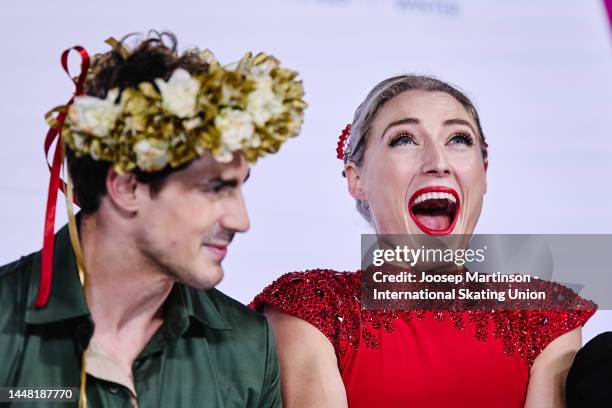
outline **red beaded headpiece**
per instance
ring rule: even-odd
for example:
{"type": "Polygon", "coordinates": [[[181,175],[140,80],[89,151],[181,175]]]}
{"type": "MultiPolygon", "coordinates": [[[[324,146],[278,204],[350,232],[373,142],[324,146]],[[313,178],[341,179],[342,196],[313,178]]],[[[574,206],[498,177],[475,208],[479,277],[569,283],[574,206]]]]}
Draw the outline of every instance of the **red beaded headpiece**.
{"type": "Polygon", "coordinates": [[[351,124],[347,124],[347,125],[342,132],[339,138],[336,151],[337,151],[337,158],[343,160],[344,160],[345,156],[345,147],[347,139],[350,134],[351,128],[351,124]]]}

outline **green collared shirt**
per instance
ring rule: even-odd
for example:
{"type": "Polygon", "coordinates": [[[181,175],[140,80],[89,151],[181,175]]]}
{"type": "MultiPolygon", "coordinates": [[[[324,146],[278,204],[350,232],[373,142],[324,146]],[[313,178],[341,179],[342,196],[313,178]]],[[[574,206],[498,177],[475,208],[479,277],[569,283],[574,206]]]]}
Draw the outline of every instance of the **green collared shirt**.
{"type": "MultiPolygon", "coordinates": [[[[132,371],[139,407],[254,407],[281,407],[278,361],[270,328],[265,318],[215,289],[203,291],[176,283],[166,302],[164,322],[133,363],[132,371]]],[[[0,268],[0,387],[76,387],[78,396],[82,353],[86,350],[93,335],[94,325],[85,302],[67,229],[66,226],[57,233],[55,242],[52,291],[47,307],[36,310],[33,305],[37,293],[40,267],[40,251],[0,268]]],[[[124,386],[87,375],[87,395],[89,407],[131,407],[130,391],[124,386]]],[[[52,404],[46,402],[37,406],[64,406],[75,407],[76,403],[52,404]]]]}

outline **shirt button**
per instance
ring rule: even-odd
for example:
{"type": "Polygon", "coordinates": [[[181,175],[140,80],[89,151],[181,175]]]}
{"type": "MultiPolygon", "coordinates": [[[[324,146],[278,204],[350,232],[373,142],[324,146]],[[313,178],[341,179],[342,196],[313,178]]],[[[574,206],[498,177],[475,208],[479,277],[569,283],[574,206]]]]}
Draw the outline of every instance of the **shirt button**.
{"type": "Polygon", "coordinates": [[[113,386],[111,387],[110,387],[109,391],[113,394],[117,394],[118,390],[118,387],[113,386]]]}

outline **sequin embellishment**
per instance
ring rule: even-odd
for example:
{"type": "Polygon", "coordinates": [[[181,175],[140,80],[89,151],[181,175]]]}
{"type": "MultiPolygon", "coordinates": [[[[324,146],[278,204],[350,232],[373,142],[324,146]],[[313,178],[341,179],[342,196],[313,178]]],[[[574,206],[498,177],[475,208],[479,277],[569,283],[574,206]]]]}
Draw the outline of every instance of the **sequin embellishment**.
{"type": "Polygon", "coordinates": [[[457,330],[463,330],[469,325],[474,325],[476,341],[486,341],[492,338],[502,340],[505,354],[509,356],[517,354],[530,366],[546,345],[559,336],[585,323],[595,311],[596,307],[592,302],[581,299],[576,310],[466,310],[462,311],[444,310],[362,310],[360,299],[361,272],[338,272],[331,270],[310,270],[312,271],[288,273],[279,278],[254,299],[249,307],[259,310],[266,304],[272,305],[283,312],[305,320],[319,329],[332,343],[339,358],[346,353],[347,347],[358,348],[360,344],[375,349],[380,348],[375,331],[393,332],[397,327],[397,320],[401,319],[407,322],[416,319],[433,318],[439,320],[448,320],[457,330]]]}

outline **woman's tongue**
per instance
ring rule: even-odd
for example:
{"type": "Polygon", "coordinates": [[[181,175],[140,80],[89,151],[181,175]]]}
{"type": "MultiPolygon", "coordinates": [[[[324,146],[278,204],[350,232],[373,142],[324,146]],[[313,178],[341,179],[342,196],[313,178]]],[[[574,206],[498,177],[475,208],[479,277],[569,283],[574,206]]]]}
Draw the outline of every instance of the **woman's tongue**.
{"type": "Polygon", "coordinates": [[[430,229],[435,230],[445,230],[449,227],[451,222],[450,218],[448,214],[415,214],[415,216],[421,224],[430,229]]]}

